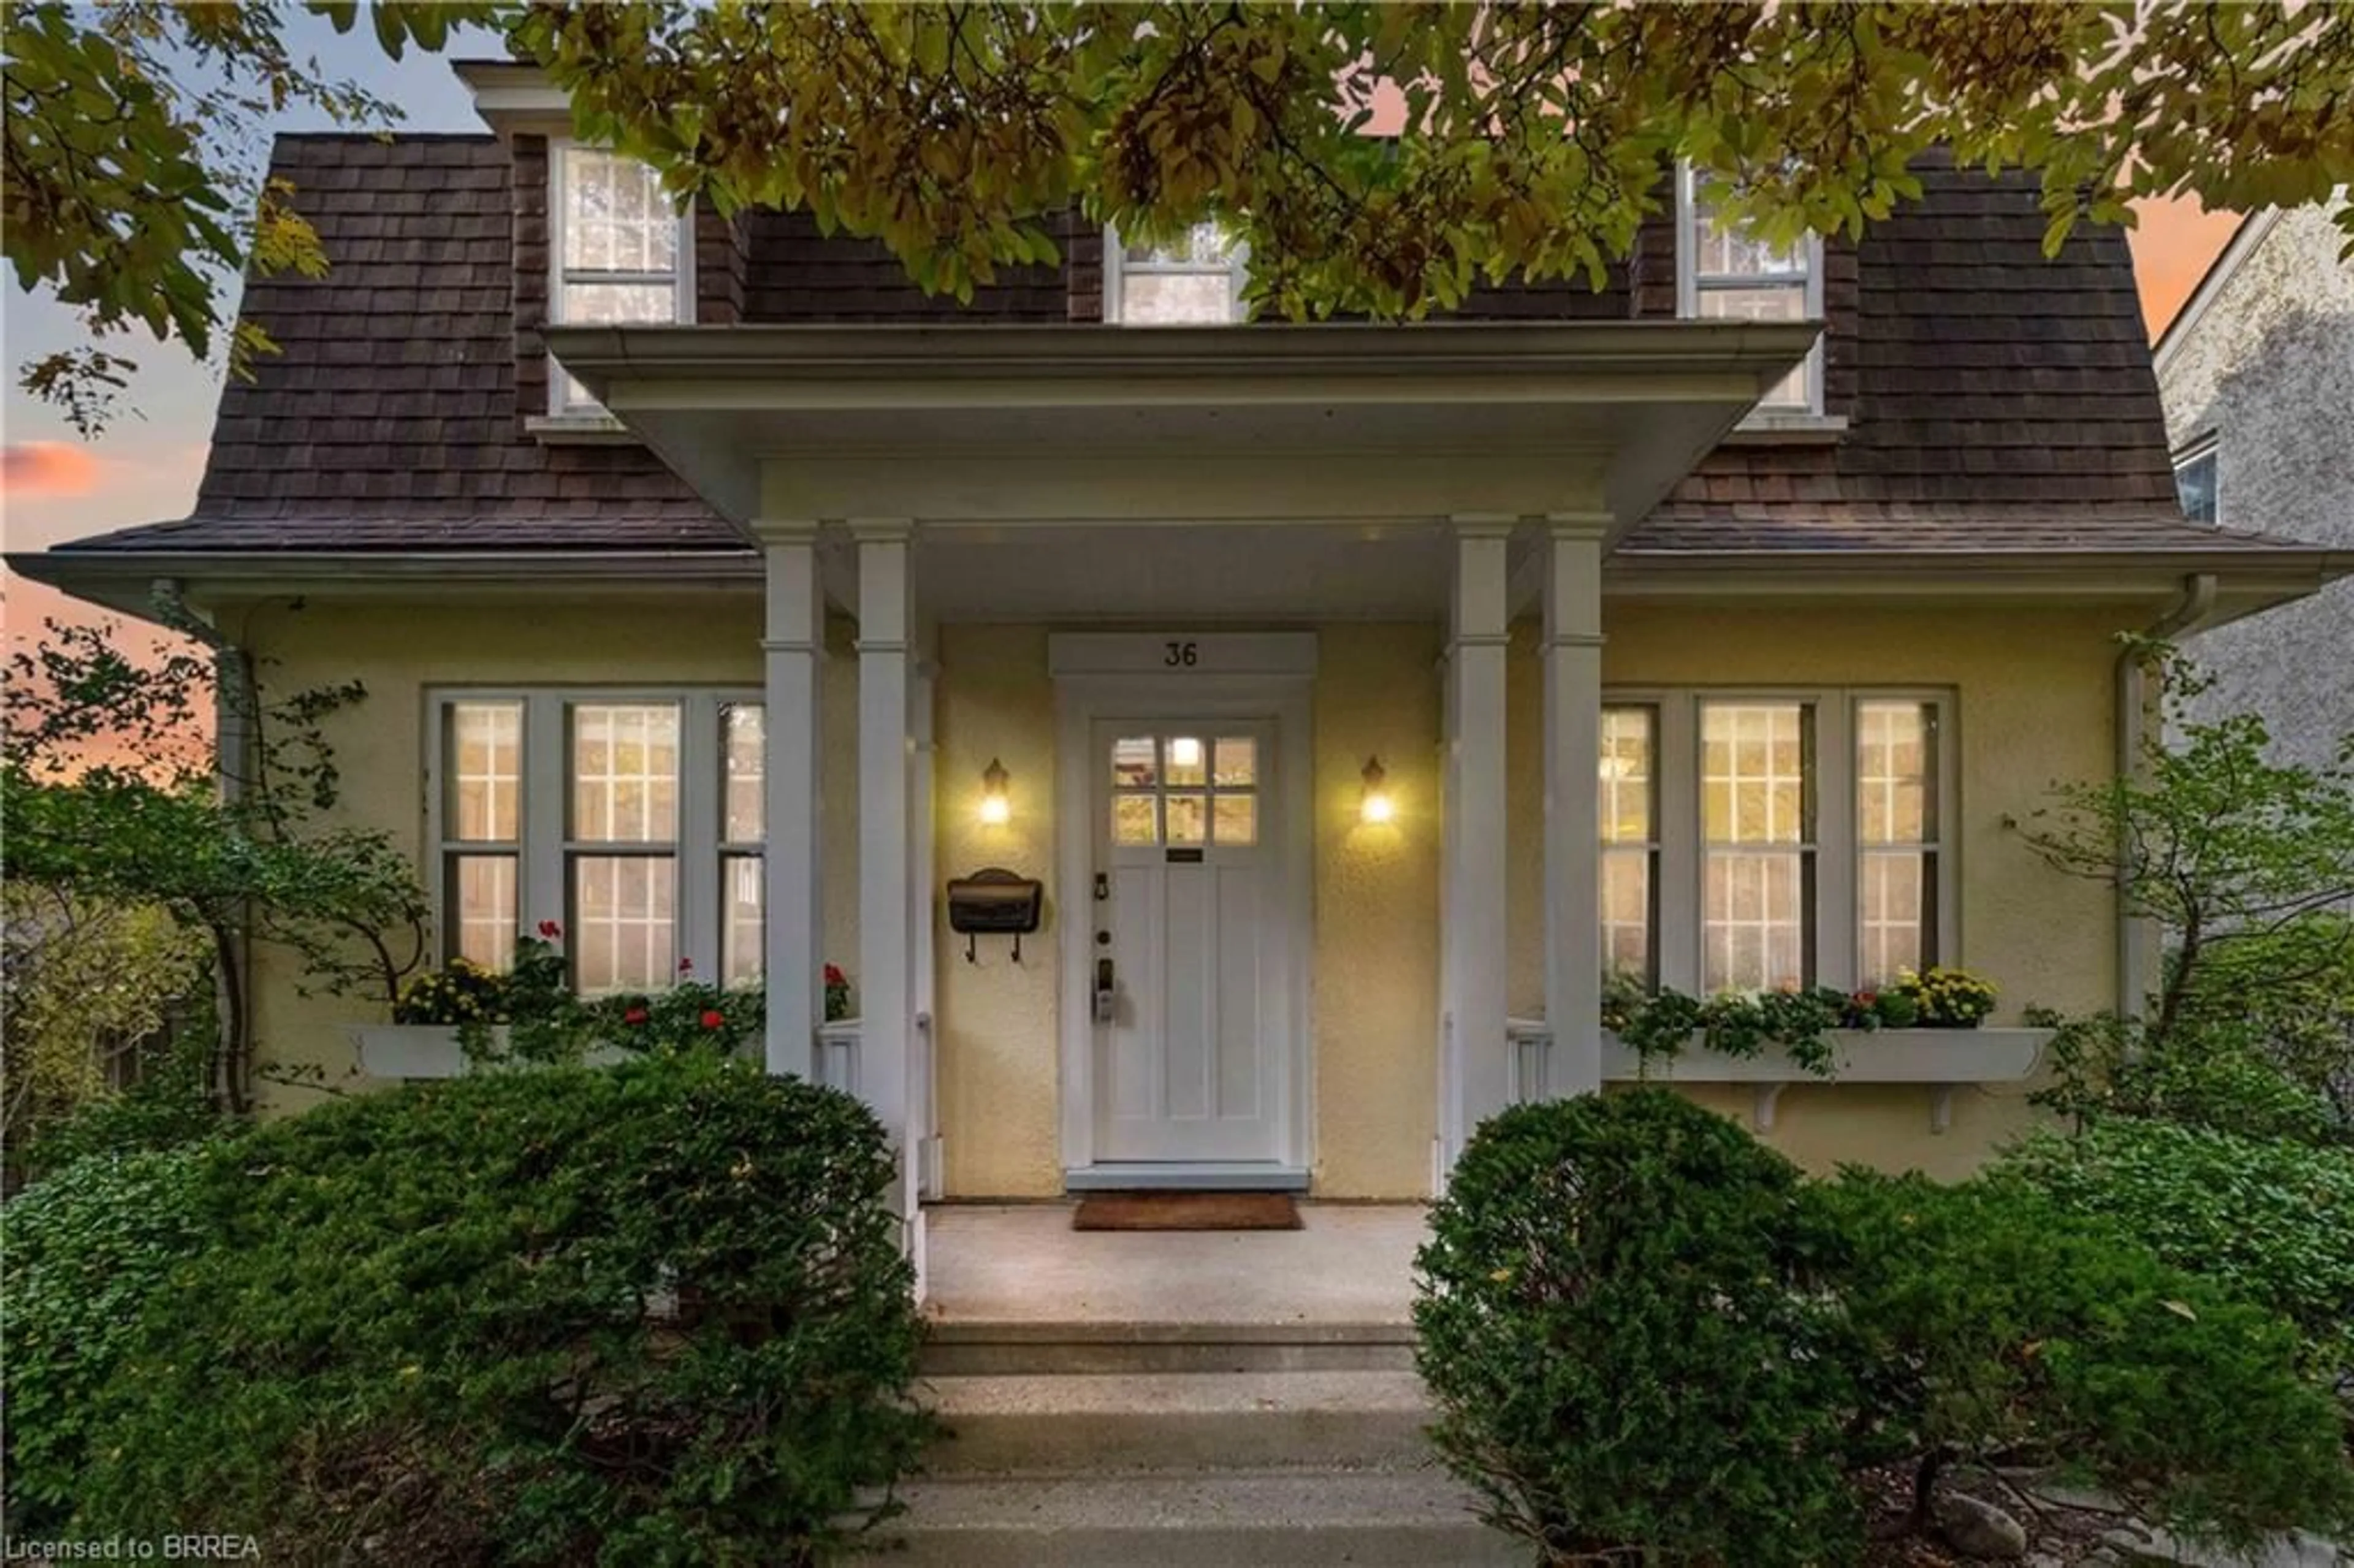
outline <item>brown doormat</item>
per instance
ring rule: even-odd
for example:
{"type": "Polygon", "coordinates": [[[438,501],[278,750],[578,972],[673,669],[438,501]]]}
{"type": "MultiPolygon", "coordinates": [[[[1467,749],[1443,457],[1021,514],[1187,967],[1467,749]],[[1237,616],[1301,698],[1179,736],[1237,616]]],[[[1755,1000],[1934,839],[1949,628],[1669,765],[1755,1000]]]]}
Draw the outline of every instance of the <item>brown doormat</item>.
{"type": "Polygon", "coordinates": [[[1233,1192],[1123,1192],[1100,1193],[1084,1198],[1074,1213],[1073,1227],[1075,1231],[1225,1231],[1299,1230],[1303,1225],[1292,1196],[1283,1193],[1233,1192]]]}

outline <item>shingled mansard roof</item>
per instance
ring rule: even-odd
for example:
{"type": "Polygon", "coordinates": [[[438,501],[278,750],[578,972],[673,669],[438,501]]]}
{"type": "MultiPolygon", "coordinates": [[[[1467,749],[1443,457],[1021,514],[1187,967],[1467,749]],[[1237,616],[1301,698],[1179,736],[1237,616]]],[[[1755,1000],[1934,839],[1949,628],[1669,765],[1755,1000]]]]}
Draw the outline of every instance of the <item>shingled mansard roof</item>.
{"type": "MultiPolygon", "coordinates": [[[[333,264],[323,280],[272,276],[249,282],[243,307],[282,349],[224,388],[207,471],[191,516],[79,541],[62,554],[600,551],[740,552],[746,544],[653,455],[634,444],[545,444],[525,429],[517,387],[517,236],[511,151],[492,136],[293,136],[278,140],[271,172],[292,183],[333,264]]],[[[1832,281],[1855,277],[1831,306],[1829,387],[1850,427],[1837,441],[1728,444],[1711,455],[1619,546],[1639,559],[1823,552],[2266,554],[2303,546],[2191,525],[2180,515],[2123,235],[2083,228],[2047,261],[2034,182],[1925,166],[1923,197],[1833,256],[1832,281]]],[[[746,225],[744,320],[937,319],[953,308],[920,295],[877,245],[816,238],[804,218],[766,213],[746,225]]],[[[1659,233],[1642,287],[1620,266],[1600,295],[1559,286],[1503,290],[1475,302],[1474,316],[1618,316],[1660,309],[1659,233]]],[[[982,317],[1060,320],[1080,289],[1036,268],[981,301],[982,317]]]]}

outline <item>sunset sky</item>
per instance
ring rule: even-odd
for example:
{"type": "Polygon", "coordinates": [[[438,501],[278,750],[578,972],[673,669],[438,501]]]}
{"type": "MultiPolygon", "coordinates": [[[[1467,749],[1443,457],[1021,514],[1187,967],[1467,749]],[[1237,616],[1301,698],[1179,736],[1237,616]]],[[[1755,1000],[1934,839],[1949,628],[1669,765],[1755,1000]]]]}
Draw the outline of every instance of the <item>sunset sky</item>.
{"type": "MultiPolygon", "coordinates": [[[[11,282],[0,313],[0,348],[11,371],[0,460],[0,535],[8,550],[35,549],[74,537],[186,514],[202,469],[218,387],[219,366],[193,364],[175,348],[143,342],[129,350],[143,365],[130,395],[139,413],[122,416],[98,443],[81,443],[52,410],[15,387],[15,369],[28,359],[77,340],[73,318],[52,301],[24,293],[11,282]]],[[[352,76],[408,111],[404,128],[426,131],[482,130],[463,89],[441,58],[415,55],[399,63],[387,61],[368,44],[334,36],[317,19],[297,16],[292,33],[316,50],[323,69],[352,76]]],[[[2147,207],[2133,243],[2145,312],[2154,335],[2171,317],[2233,231],[2235,216],[2205,214],[2188,202],[2147,207]]],[[[7,577],[4,616],[11,646],[37,632],[43,618],[70,609],[59,595],[7,577]]],[[[290,116],[283,129],[316,129],[317,124],[290,116]]]]}

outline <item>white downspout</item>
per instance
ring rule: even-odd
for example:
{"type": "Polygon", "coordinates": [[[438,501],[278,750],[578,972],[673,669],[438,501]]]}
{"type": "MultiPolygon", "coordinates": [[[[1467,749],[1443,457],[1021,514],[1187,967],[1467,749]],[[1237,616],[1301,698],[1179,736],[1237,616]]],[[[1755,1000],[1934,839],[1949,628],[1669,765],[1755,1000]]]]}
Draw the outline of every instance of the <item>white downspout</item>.
{"type": "MultiPolygon", "coordinates": [[[[2219,585],[2215,573],[2200,572],[2185,576],[2180,599],[2141,633],[2141,641],[2120,651],[2116,666],[2115,777],[2128,779],[2141,772],[2148,696],[2142,643],[2169,641],[2196,631],[2211,618],[2219,585]]],[[[2149,938],[2147,921],[2129,913],[2122,885],[2123,863],[2120,858],[2115,915],[2116,1010],[2121,1017],[2138,1018],[2149,989],[2147,960],[2149,938]]]]}

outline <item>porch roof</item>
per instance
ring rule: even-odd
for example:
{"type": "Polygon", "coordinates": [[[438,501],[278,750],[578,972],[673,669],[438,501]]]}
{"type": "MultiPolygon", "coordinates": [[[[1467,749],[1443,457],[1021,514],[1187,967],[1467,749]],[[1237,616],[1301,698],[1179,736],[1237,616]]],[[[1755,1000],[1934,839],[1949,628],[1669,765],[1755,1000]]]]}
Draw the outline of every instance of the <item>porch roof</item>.
{"type": "Polygon", "coordinates": [[[1635,524],[1808,351],[1819,323],[1646,321],[1621,323],[1258,325],[1150,330],[1102,325],[579,326],[549,329],[550,351],[621,421],[733,523],[865,515],[1009,522],[1388,520],[1469,513],[1608,512],[1619,531],[1635,524]]]}

